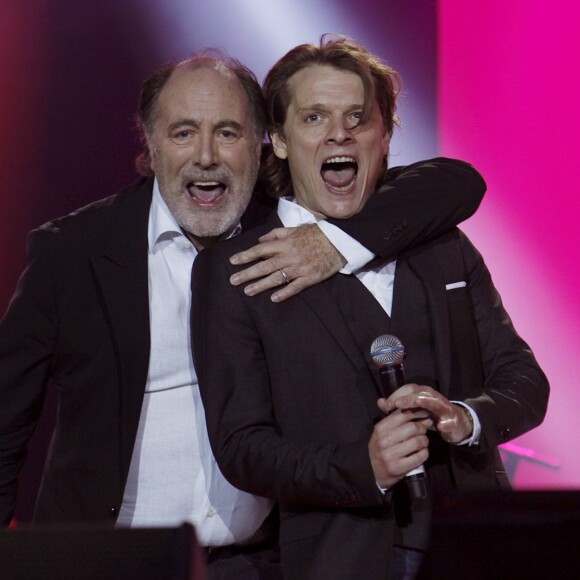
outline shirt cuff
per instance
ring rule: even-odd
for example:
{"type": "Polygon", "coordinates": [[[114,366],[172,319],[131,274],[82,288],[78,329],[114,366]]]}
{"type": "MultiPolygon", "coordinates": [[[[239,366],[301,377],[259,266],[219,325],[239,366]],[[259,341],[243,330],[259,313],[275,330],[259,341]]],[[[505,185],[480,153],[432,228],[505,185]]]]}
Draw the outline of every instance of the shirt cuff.
{"type": "Polygon", "coordinates": [[[374,259],[375,255],[356,240],[339,228],[339,227],[324,220],[321,220],[316,223],[329,240],[341,254],[345,259],[347,263],[339,272],[343,274],[351,274],[364,266],[374,259]]]}
{"type": "Polygon", "coordinates": [[[469,405],[463,402],[459,401],[451,401],[452,403],[462,407],[466,409],[471,416],[473,423],[473,431],[471,436],[455,444],[459,446],[471,446],[479,444],[479,441],[481,433],[481,424],[477,415],[474,409],[469,405]]]}
{"type": "Polygon", "coordinates": [[[378,488],[382,495],[386,495],[387,491],[388,493],[389,488],[381,486],[377,481],[376,484],[378,488]]]}

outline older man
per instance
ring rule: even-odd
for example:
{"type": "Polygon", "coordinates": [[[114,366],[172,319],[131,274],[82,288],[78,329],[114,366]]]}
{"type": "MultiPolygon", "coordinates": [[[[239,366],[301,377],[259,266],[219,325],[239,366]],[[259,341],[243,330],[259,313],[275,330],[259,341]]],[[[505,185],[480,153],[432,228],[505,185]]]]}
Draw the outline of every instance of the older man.
{"type": "MultiPolygon", "coordinates": [[[[237,490],[224,479],[211,453],[189,344],[190,270],[199,251],[236,232],[262,219],[269,206],[244,214],[255,186],[265,126],[263,94],[253,74],[235,61],[202,55],[160,70],[144,83],[138,112],[148,149],[140,163],[150,174],[113,196],[40,227],[29,236],[30,261],[0,328],[0,516],[4,524],[9,523],[15,503],[16,481],[28,440],[38,420],[48,382],[55,382],[59,395],[58,419],[35,512],[36,523],[99,522],[113,526],[171,526],[186,521],[193,523],[201,543],[209,549],[210,571],[226,567],[233,578],[254,577],[258,573],[245,557],[261,550],[264,535],[258,532],[271,508],[271,501],[237,490]]],[[[368,228],[382,232],[404,217],[410,225],[394,233],[386,244],[393,250],[445,229],[474,212],[484,191],[479,177],[471,169],[443,162],[411,170],[384,187],[394,195],[384,195],[382,224],[374,213],[368,215],[368,228]],[[440,204],[439,214],[411,223],[416,208],[423,203],[440,204]],[[403,205],[397,196],[411,200],[403,205]]],[[[282,299],[336,271],[344,261],[318,228],[307,227],[288,231],[278,229],[263,243],[246,251],[265,260],[240,276],[255,280],[252,292],[279,286],[285,281],[278,269],[286,267],[294,281],[280,289],[282,299]],[[313,252],[323,255],[305,265],[303,257],[313,252]]]]}
{"type": "MultiPolygon", "coordinates": [[[[433,493],[470,488],[497,489],[507,483],[497,451],[497,445],[539,424],[545,414],[549,385],[526,344],[516,334],[500,302],[481,258],[462,234],[454,233],[392,260],[383,255],[353,276],[337,275],[281,304],[271,304],[267,296],[250,299],[224,281],[236,271],[227,260],[231,252],[250,244],[261,233],[259,229],[201,255],[194,267],[192,323],[195,360],[213,450],[224,475],[238,488],[280,501],[280,544],[282,568],[286,578],[414,578],[427,538],[428,503],[422,498],[413,501],[399,483],[408,472],[426,462],[433,493]],[[413,385],[403,387],[388,400],[380,398],[381,379],[368,353],[375,337],[389,333],[400,335],[409,351],[405,366],[413,385]],[[459,326],[450,326],[450,316],[459,310],[459,326]],[[463,276],[458,280],[445,278],[448,269],[463,276]]],[[[275,159],[271,159],[271,186],[286,197],[279,200],[278,215],[263,230],[280,223],[291,226],[333,218],[352,218],[374,204],[377,186],[385,171],[395,116],[397,74],[363,48],[346,40],[334,40],[319,46],[301,45],[284,56],[267,75],[265,90],[275,159]]]]}

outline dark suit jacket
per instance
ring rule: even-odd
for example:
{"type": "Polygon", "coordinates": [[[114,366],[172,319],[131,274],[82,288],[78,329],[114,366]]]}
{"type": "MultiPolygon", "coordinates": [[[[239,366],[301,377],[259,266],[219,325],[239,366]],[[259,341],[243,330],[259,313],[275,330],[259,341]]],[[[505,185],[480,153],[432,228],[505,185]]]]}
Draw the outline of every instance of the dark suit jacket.
{"type": "MultiPolygon", "coordinates": [[[[226,478],[245,491],[278,499],[281,512],[280,546],[283,570],[287,578],[387,578],[389,548],[393,542],[393,517],[390,492],[384,497],[376,486],[367,448],[376,415],[380,378],[369,356],[376,307],[370,294],[360,304],[360,316],[353,318],[351,300],[359,280],[340,274],[279,305],[272,303],[267,295],[249,298],[226,282],[235,269],[226,260],[232,252],[253,242],[269,225],[199,255],[193,273],[192,333],[196,366],[214,454],[226,478]]],[[[513,329],[480,255],[463,235],[456,233],[466,262],[467,287],[462,298],[472,305],[480,356],[462,367],[452,364],[454,352],[440,246],[448,240],[441,239],[398,259],[398,267],[409,266],[425,289],[426,314],[431,321],[437,387],[450,399],[465,400],[474,407],[484,426],[480,444],[472,448],[448,446],[448,465],[443,466],[452,476],[434,478],[450,489],[496,489],[506,482],[496,446],[540,424],[545,414],[549,387],[530,350],[513,329]]]]}
{"type": "MultiPolygon", "coordinates": [[[[37,522],[108,522],[113,525],[121,504],[136,435],[148,369],[150,344],[147,249],[147,230],[153,180],[142,178],[115,196],[99,201],[70,215],[47,224],[30,234],[28,246],[29,263],[0,327],[0,523],[8,524],[14,510],[17,476],[25,456],[26,445],[40,415],[48,381],[54,382],[59,394],[58,417],[35,514],[37,522]]],[[[475,212],[486,187],[477,173],[465,164],[443,160],[434,161],[411,167],[399,176],[400,190],[385,186],[390,195],[377,196],[377,206],[368,210],[366,223],[359,217],[350,227],[350,233],[365,243],[372,243],[369,231],[374,229],[376,252],[395,252],[421,238],[440,233],[475,212]],[[439,210],[435,219],[415,210],[426,204],[438,204],[439,210]]],[[[270,209],[254,201],[242,223],[246,229],[269,213],[270,209]]]]}

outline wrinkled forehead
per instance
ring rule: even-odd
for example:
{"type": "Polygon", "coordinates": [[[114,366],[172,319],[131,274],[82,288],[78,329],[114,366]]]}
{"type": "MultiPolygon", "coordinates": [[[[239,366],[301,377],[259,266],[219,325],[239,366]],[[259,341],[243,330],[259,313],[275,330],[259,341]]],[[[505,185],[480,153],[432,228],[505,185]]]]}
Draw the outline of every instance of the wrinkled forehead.
{"type": "Polygon", "coordinates": [[[349,70],[326,65],[311,65],[301,69],[291,76],[288,82],[290,93],[290,99],[295,103],[306,100],[321,101],[328,99],[362,103],[365,99],[365,88],[361,76],[349,70]]]}
{"type": "Polygon", "coordinates": [[[252,125],[252,120],[247,96],[237,76],[230,70],[219,63],[210,63],[202,65],[193,65],[189,63],[185,63],[177,67],[167,82],[160,95],[158,112],[159,116],[170,117],[177,115],[191,118],[197,120],[208,118],[215,122],[221,122],[231,118],[241,125],[252,125]]]}

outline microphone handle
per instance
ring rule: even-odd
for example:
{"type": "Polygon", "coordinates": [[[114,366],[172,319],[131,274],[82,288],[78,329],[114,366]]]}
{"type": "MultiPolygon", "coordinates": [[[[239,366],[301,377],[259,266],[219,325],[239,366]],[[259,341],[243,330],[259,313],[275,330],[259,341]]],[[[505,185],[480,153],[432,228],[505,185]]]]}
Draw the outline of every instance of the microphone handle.
{"type": "MultiPolygon", "coordinates": [[[[397,389],[406,383],[402,364],[380,367],[381,379],[381,395],[386,398],[397,389]]],[[[422,465],[406,473],[405,480],[409,494],[412,499],[425,499],[428,495],[425,469],[422,465]]]]}
{"type": "Polygon", "coordinates": [[[382,397],[387,398],[400,387],[405,384],[405,377],[402,365],[392,365],[390,366],[385,366],[380,368],[380,372],[382,380],[381,383],[381,393],[382,397]]]}

